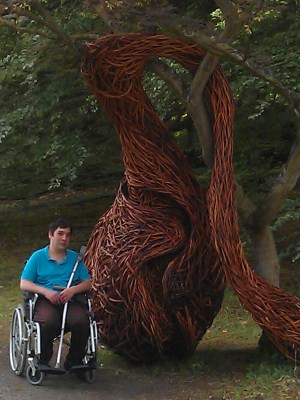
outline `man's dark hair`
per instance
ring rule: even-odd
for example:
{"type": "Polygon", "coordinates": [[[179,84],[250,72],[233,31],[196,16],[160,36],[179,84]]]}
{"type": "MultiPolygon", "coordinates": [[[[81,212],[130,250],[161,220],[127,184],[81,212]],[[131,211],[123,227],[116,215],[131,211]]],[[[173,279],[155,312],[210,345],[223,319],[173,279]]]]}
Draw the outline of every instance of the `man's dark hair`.
{"type": "Polygon", "coordinates": [[[68,221],[64,219],[58,219],[50,223],[49,228],[49,232],[50,232],[52,236],[56,230],[56,229],[61,228],[70,228],[70,232],[72,233],[72,227],[69,221],[68,221]]]}

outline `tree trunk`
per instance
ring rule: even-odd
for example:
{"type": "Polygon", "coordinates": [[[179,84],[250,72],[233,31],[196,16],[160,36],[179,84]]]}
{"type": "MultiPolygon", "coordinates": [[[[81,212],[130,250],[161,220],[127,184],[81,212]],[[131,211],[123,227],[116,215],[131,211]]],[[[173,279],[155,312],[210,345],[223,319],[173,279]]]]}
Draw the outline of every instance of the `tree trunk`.
{"type": "MultiPolygon", "coordinates": [[[[280,285],[280,266],[273,233],[270,226],[265,226],[264,228],[256,231],[252,229],[249,233],[251,244],[251,249],[252,265],[255,272],[267,281],[272,284],[279,287],[280,285]]],[[[264,330],[262,330],[258,343],[260,350],[264,353],[274,354],[278,352],[278,350],[275,346],[269,339],[264,330]]]]}
{"type": "Polygon", "coordinates": [[[273,233],[270,226],[265,226],[264,228],[256,231],[252,229],[249,234],[251,241],[251,247],[252,265],[255,272],[262,277],[267,281],[275,286],[279,286],[280,278],[280,268],[278,256],[274,238],[273,233]]]}
{"type": "Polygon", "coordinates": [[[271,227],[266,222],[262,223],[263,219],[258,217],[258,206],[256,206],[246,194],[242,187],[237,183],[236,185],[237,189],[236,193],[237,199],[238,214],[245,230],[248,234],[250,239],[250,257],[251,262],[250,264],[255,272],[267,281],[275,286],[279,286],[280,278],[280,267],[274,236],[271,227]]]}

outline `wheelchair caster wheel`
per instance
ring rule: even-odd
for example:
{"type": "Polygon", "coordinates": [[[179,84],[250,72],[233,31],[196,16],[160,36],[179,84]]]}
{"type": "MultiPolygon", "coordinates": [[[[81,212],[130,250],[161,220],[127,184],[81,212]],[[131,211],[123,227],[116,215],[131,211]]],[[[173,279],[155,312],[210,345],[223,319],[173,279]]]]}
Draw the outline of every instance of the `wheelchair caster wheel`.
{"type": "Polygon", "coordinates": [[[42,382],[45,376],[45,373],[41,371],[37,370],[36,370],[34,375],[31,366],[28,366],[26,373],[26,377],[29,382],[33,385],[40,385],[42,382]]]}
{"type": "Polygon", "coordinates": [[[84,375],[84,380],[88,383],[92,384],[95,380],[95,370],[93,369],[86,371],[84,375]]]}

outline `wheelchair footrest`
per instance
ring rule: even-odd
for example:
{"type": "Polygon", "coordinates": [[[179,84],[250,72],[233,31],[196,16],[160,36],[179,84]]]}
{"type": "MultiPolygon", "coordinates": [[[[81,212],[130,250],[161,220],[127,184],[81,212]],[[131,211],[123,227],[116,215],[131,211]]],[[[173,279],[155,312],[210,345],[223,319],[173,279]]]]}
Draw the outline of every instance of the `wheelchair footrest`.
{"type": "Polygon", "coordinates": [[[92,364],[86,364],[74,366],[72,366],[71,370],[70,368],[70,372],[79,373],[94,369],[96,369],[96,365],[94,363],[92,364]]]}
{"type": "Polygon", "coordinates": [[[66,373],[65,369],[61,368],[56,368],[45,364],[41,364],[38,366],[38,370],[47,374],[60,375],[62,375],[66,373]]]}

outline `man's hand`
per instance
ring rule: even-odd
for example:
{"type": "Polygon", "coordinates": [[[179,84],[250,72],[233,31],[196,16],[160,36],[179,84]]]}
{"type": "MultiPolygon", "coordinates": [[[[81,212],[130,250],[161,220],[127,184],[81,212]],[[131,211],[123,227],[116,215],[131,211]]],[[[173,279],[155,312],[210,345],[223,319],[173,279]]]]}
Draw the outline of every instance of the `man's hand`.
{"type": "Polygon", "coordinates": [[[60,296],[60,294],[53,290],[47,289],[44,294],[47,299],[53,304],[61,304],[62,302],[60,296]]]}
{"type": "Polygon", "coordinates": [[[74,287],[64,289],[61,293],[60,291],[59,296],[60,303],[66,304],[64,303],[66,303],[72,298],[75,293],[74,292],[74,287]]]}

